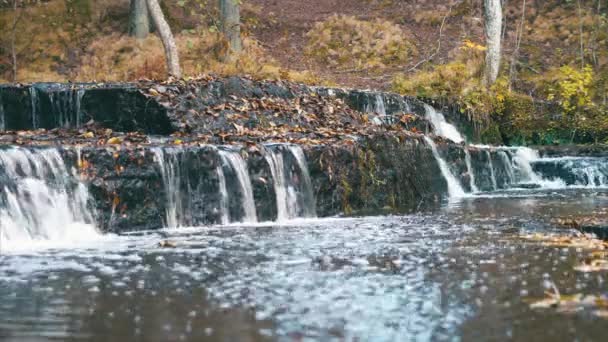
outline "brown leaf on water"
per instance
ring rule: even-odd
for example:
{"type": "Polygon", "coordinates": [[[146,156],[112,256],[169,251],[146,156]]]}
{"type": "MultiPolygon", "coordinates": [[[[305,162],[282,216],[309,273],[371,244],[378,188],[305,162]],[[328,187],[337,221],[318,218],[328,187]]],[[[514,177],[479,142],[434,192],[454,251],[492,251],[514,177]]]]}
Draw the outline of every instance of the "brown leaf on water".
{"type": "Polygon", "coordinates": [[[574,270],[581,272],[589,272],[608,271],[608,260],[602,259],[588,259],[590,260],[585,260],[585,262],[575,267],[574,266],[574,270]]]}
{"type": "Polygon", "coordinates": [[[585,235],[575,236],[568,236],[552,234],[544,234],[536,233],[534,234],[527,234],[520,236],[521,239],[533,242],[537,242],[545,246],[579,248],[603,251],[607,249],[608,245],[605,241],[590,237],[585,235]]]}
{"type": "Polygon", "coordinates": [[[176,248],[177,246],[178,245],[174,242],[168,240],[164,240],[159,242],[158,246],[162,248],[176,248]]]}

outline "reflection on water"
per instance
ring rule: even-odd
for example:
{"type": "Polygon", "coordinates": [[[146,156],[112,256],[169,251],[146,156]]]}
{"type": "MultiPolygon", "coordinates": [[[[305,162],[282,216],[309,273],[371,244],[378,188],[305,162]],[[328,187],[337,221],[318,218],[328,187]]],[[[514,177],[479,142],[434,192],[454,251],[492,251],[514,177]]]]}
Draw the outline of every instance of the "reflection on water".
{"type": "Polygon", "coordinates": [[[557,216],[601,212],[608,203],[606,193],[572,190],[559,192],[513,193],[507,195],[464,199],[437,212],[403,217],[301,220],[281,225],[261,224],[246,226],[191,228],[106,237],[93,244],[64,249],[18,252],[0,257],[0,339],[9,341],[38,340],[160,341],[197,340],[250,341],[306,339],[325,340],[431,340],[574,339],[585,340],[602,338],[608,331],[606,323],[586,314],[564,316],[529,310],[526,300],[543,296],[548,281],[554,282],[564,294],[585,293],[596,294],[606,290],[603,275],[574,273],[571,268],[586,256],[581,250],[546,247],[514,240],[521,231],[552,231],[550,220],[557,216]],[[171,240],[177,248],[159,248],[160,240],[171,240]]]}

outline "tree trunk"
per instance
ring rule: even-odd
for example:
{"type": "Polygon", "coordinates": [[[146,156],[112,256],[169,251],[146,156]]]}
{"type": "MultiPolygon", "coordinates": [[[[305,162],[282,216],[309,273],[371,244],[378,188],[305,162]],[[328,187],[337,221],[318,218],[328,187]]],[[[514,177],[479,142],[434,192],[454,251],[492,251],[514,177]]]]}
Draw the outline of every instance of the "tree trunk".
{"type": "Polygon", "coordinates": [[[486,61],[485,78],[486,86],[491,86],[496,80],[498,76],[500,66],[501,54],[501,39],[502,17],[502,8],[500,0],[484,0],[485,33],[487,46],[486,55],[486,61]]]}
{"type": "Polygon", "coordinates": [[[239,0],[219,0],[221,30],[227,40],[229,48],[225,57],[227,61],[242,51],[242,44],[240,32],[240,17],[239,0]]]}
{"type": "Polygon", "coordinates": [[[181,72],[178,52],[174,37],[161,9],[158,0],[147,0],[148,10],[153,20],[153,22],[161,38],[164,47],[169,75],[177,78],[181,78],[181,72]]]}
{"type": "Polygon", "coordinates": [[[11,53],[12,75],[12,83],[17,81],[18,72],[17,47],[16,48],[17,40],[16,42],[17,34],[17,26],[22,17],[23,11],[18,8],[18,0],[13,0],[13,7],[14,17],[12,26],[11,31],[11,53]]]}
{"type": "Polygon", "coordinates": [[[131,0],[130,3],[129,33],[129,35],[137,38],[138,39],[145,39],[151,31],[150,15],[149,14],[147,5],[145,0],[131,0]]]}

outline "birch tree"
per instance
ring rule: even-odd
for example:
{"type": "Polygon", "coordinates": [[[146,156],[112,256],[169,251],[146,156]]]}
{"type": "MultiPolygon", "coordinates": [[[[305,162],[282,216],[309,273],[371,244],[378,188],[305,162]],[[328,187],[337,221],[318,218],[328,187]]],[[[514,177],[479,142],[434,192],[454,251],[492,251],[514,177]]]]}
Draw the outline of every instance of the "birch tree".
{"type": "Polygon", "coordinates": [[[501,59],[501,32],[503,16],[501,2],[500,0],[484,0],[484,8],[485,30],[487,50],[486,51],[485,81],[487,86],[491,86],[497,79],[499,71],[501,59]]]}
{"type": "Polygon", "coordinates": [[[181,76],[181,71],[178,52],[174,37],[159,4],[158,0],[146,0],[150,15],[161,39],[164,48],[169,76],[180,78],[181,76]]]}

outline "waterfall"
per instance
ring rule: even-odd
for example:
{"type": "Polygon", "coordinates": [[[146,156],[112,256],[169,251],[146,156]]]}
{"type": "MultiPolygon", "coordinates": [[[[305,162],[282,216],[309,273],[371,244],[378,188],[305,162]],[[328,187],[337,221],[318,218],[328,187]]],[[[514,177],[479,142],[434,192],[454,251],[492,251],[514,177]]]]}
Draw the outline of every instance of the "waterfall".
{"type": "Polygon", "coordinates": [[[490,171],[491,180],[493,189],[494,191],[498,189],[497,182],[496,178],[491,154],[489,150],[487,150],[485,151],[488,161],[488,167],[490,171]]]}
{"type": "Polygon", "coordinates": [[[469,176],[470,184],[471,192],[476,193],[480,191],[476,185],[474,171],[472,167],[472,163],[470,154],[469,150],[466,146],[464,149],[465,153],[465,161],[467,168],[467,172],[469,176]]]}
{"type": "Polygon", "coordinates": [[[456,177],[452,173],[446,161],[442,159],[437,149],[435,142],[429,137],[425,136],[424,138],[427,143],[431,148],[433,154],[440,168],[442,174],[447,183],[448,187],[448,191],[450,200],[453,200],[461,198],[465,196],[465,193],[456,177]]]}
{"type": "Polygon", "coordinates": [[[518,147],[513,157],[512,162],[515,167],[515,174],[517,175],[517,179],[519,183],[541,183],[542,179],[534,172],[532,168],[531,163],[539,158],[538,152],[532,149],[525,147],[518,147]]]}
{"type": "Polygon", "coordinates": [[[178,149],[168,148],[153,148],[152,150],[155,155],[155,159],[160,168],[167,201],[165,216],[166,216],[166,225],[170,228],[176,228],[184,225],[184,207],[182,202],[180,185],[181,177],[179,154],[178,149]]]}
{"type": "Polygon", "coordinates": [[[306,217],[310,217],[315,216],[315,204],[310,177],[304,154],[299,146],[292,146],[280,145],[273,148],[267,145],[265,157],[271,171],[275,193],[277,206],[277,221],[283,221],[301,216],[306,217]],[[286,168],[285,159],[283,153],[284,148],[288,151],[296,161],[298,172],[295,176],[287,173],[286,168]]]}
{"type": "Polygon", "coordinates": [[[5,121],[6,121],[5,117],[5,113],[4,108],[2,97],[2,93],[0,91],[0,131],[4,131],[6,130],[6,126],[5,121]]]}
{"type": "Polygon", "coordinates": [[[35,89],[32,85],[29,89],[30,99],[31,109],[32,121],[32,125],[33,129],[37,129],[38,127],[38,106],[39,108],[38,100],[38,96],[36,88],[35,89]]]}
{"type": "Polygon", "coordinates": [[[55,118],[55,122],[58,127],[80,127],[82,115],[81,110],[81,102],[86,90],[81,88],[79,89],[71,89],[63,91],[49,93],[49,98],[53,117],[55,118]]]}
{"type": "MultiPolygon", "coordinates": [[[[235,173],[241,196],[241,204],[244,214],[243,222],[257,222],[257,217],[251,180],[248,171],[246,162],[238,152],[234,151],[230,151],[220,150],[219,153],[224,164],[229,166],[235,173]]],[[[226,188],[226,182],[223,170],[218,170],[220,177],[220,190],[222,191],[223,205],[225,205],[225,209],[227,209],[228,201],[228,196],[226,188]]],[[[227,216],[224,219],[229,220],[227,216]]]]}
{"type": "Polygon", "coordinates": [[[446,121],[444,115],[441,113],[436,111],[432,106],[425,104],[424,106],[426,115],[426,119],[431,123],[435,131],[436,135],[449,139],[456,143],[460,143],[464,142],[464,139],[456,127],[446,121]]]}
{"type": "Polygon", "coordinates": [[[381,125],[387,118],[387,114],[384,99],[380,93],[374,94],[373,101],[371,99],[371,93],[368,93],[369,97],[364,107],[364,112],[369,113],[378,114],[372,118],[372,122],[377,125],[381,125]]]}
{"type": "Polygon", "coordinates": [[[284,161],[283,156],[280,151],[274,151],[270,148],[266,146],[266,151],[265,158],[269,166],[273,180],[277,207],[277,221],[284,221],[294,216],[292,210],[294,206],[294,198],[288,195],[285,172],[284,161]]]}
{"type": "Polygon", "coordinates": [[[515,180],[515,176],[513,170],[512,163],[507,151],[499,151],[498,154],[501,159],[503,166],[508,178],[506,184],[513,184],[515,180]]]}
{"type": "Polygon", "coordinates": [[[297,145],[293,145],[288,148],[294,157],[300,170],[302,181],[302,191],[304,196],[302,210],[303,208],[303,217],[316,217],[316,203],[313,191],[312,183],[305,155],[301,147],[297,145]]]}
{"type": "Polygon", "coordinates": [[[0,200],[0,239],[3,249],[17,249],[26,248],[39,242],[54,243],[75,242],[97,238],[99,234],[94,225],[94,215],[89,208],[90,198],[87,187],[74,176],[72,170],[68,170],[58,150],[52,149],[29,150],[17,147],[0,151],[0,175],[3,185],[0,200]]]}
{"type": "Polygon", "coordinates": [[[220,163],[217,167],[217,171],[219,183],[220,200],[221,222],[224,226],[230,223],[229,202],[229,196],[227,188],[226,179],[223,169],[223,167],[220,163]]]}

